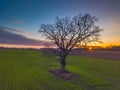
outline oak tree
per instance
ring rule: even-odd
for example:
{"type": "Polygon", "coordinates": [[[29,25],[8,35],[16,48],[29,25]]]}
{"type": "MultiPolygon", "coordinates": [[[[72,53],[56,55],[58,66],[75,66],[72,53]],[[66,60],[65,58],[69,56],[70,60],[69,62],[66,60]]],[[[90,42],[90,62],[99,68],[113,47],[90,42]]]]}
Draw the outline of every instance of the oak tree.
{"type": "Polygon", "coordinates": [[[56,17],[56,20],[54,24],[42,24],[41,23],[39,32],[46,36],[46,38],[54,42],[58,48],[59,50],[58,54],[60,57],[60,61],[59,59],[61,66],[61,70],[60,68],[61,73],[62,73],[66,72],[66,68],[65,70],[66,64],[66,58],[70,52],[75,46],[79,44],[79,46],[84,44],[87,45],[88,43],[95,42],[99,42],[99,40],[100,32],[103,31],[99,28],[100,27],[96,25],[96,23],[98,20],[96,17],[89,14],[80,14],[71,18],[69,17],[60,18],[56,17]]]}

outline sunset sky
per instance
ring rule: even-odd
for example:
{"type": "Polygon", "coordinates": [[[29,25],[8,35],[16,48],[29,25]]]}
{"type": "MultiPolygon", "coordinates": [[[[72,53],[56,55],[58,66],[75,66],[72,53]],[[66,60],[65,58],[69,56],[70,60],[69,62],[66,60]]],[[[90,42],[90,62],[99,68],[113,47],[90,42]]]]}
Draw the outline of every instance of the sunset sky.
{"type": "Polygon", "coordinates": [[[103,42],[103,45],[116,44],[116,45],[120,44],[120,0],[0,0],[0,46],[1,44],[5,45],[7,44],[14,45],[18,44],[19,45],[31,45],[35,46],[44,45],[44,38],[38,33],[39,27],[40,29],[40,24],[50,24],[54,23],[55,19],[56,16],[60,17],[64,17],[67,16],[72,17],[81,13],[89,13],[92,15],[96,16],[99,20],[99,21],[97,24],[104,30],[101,34],[101,38],[103,42]],[[41,40],[43,41],[38,41],[41,40]]]}

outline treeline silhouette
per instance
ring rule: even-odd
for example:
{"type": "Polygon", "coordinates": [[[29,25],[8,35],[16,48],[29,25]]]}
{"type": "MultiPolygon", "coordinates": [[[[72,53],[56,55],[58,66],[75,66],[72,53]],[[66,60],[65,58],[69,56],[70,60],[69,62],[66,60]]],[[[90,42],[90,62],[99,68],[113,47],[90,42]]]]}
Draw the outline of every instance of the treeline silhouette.
{"type": "MultiPolygon", "coordinates": [[[[15,48],[5,47],[0,47],[0,50],[4,50],[7,49],[5,50],[9,49],[22,50],[22,49],[27,50],[40,50],[44,52],[54,50],[55,48],[48,47],[36,49],[34,48],[19,48],[13,47],[15,48]]],[[[96,47],[92,46],[94,47],[91,46],[90,47],[92,47],[93,50],[105,50],[116,51],[120,51],[120,46],[115,46],[104,48],[98,46],[96,47]]],[[[88,50],[89,48],[89,47],[84,47],[80,48],[81,47],[77,48],[74,48],[74,50],[88,50]]]]}

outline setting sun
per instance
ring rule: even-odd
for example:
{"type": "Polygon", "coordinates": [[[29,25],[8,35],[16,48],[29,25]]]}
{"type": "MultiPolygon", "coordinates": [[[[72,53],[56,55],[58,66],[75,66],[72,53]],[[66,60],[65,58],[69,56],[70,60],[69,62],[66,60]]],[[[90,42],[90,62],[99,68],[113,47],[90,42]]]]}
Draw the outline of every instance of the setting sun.
{"type": "Polygon", "coordinates": [[[88,47],[88,50],[91,51],[94,49],[92,47],[88,47]]]}

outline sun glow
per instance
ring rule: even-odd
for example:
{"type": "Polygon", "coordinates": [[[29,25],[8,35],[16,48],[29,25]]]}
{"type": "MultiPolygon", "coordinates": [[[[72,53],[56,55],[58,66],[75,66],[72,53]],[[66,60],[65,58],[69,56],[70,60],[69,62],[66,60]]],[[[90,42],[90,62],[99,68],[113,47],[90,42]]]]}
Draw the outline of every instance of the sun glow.
{"type": "Polygon", "coordinates": [[[18,45],[6,44],[0,44],[0,47],[11,48],[33,48],[38,49],[46,47],[44,46],[34,46],[22,45],[18,45]]]}

